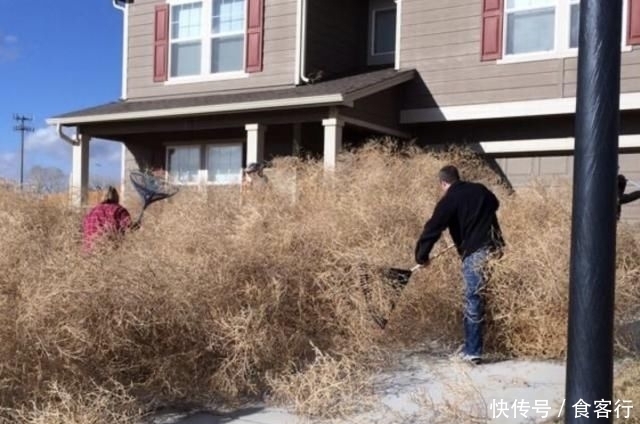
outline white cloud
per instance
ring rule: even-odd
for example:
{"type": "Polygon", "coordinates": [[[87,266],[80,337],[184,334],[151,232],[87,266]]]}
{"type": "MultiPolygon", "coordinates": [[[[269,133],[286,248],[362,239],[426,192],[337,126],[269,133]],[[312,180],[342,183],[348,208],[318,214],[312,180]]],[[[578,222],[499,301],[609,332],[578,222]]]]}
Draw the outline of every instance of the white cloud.
{"type": "Polygon", "coordinates": [[[0,32],[0,63],[5,62],[13,61],[17,59],[19,55],[19,48],[18,37],[14,35],[2,35],[0,32]]]}
{"type": "Polygon", "coordinates": [[[34,132],[27,135],[25,139],[25,151],[44,156],[57,158],[58,159],[70,159],[71,147],[68,143],[60,139],[58,135],[55,127],[49,126],[48,127],[40,128],[34,132]]]}
{"type": "MultiPolygon", "coordinates": [[[[25,143],[25,151],[29,153],[32,164],[47,164],[52,161],[61,161],[68,164],[66,168],[71,169],[71,148],[70,144],[60,138],[55,127],[51,126],[40,128],[26,136],[25,143]]],[[[95,172],[111,176],[120,176],[121,152],[121,143],[99,139],[92,139],[89,146],[90,162],[90,173],[95,172]]],[[[65,133],[73,139],[75,131],[74,129],[65,129],[65,133]]]]}
{"type": "Polygon", "coordinates": [[[16,178],[18,170],[16,165],[18,158],[17,154],[9,152],[2,152],[0,155],[0,178],[16,178]]]}

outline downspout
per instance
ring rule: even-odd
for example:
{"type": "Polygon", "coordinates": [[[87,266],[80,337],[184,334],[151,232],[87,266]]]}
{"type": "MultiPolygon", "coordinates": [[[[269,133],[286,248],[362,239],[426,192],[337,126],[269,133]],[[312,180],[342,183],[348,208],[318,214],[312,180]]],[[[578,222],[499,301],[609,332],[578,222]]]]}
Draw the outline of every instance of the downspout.
{"type": "Polygon", "coordinates": [[[294,85],[297,86],[300,84],[301,80],[300,76],[301,72],[300,73],[301,64],[300,66],[301,58],[301,31],[302,23],[301,25],[302,9],[302,0],[296,0],[296,26],[295,53],[294,76],[294,85]]]}
{"type": "Polygon", "coordinates": [[[301,0],[301,25],[300,48],[300,78],[303,82],[308,84],[311,81],[305,76],[306,68],[306,56],[307,34],[307,0],[301,0]]]}
{"type": "Polygon", "coordinates": [[[123,36],[122,59],[122,71],[121,94],[121,99],[124,100],[127,98],[127,76],[128,54],[128,0],[112,0],[113,7],[123,12],[123,36]]]}
{"type": "Polygon", "coordinates": [[[395,38],[396,36],[395,49],[395,61],[394,66],[395,70],[399,70],[401,65],[400,59],[401,49],[401,41],[402,29],[401,31],[402,23],[402,0],[395,0],[396,6],[396,31],[395,38]]]}
{"type": "Polygon", "coordinates": [[[58,123],[56,127],[57,129],[57,133],[60,138],[68,143],[73,146],[77,146],[81,144],[78,138],[78,134],[76,133],[73,138],[64,133],[62,129],[62,125],[58,123]]]}
{"type": "MultiPolygon", "coordinates": [[[[112,0],[113,4],[113,7],[123,12],[123,30],[122,63],[121,100],[126,100],[127,96],[128,84],[127,85],[128,79],[128,6],[129,0],[112,0]]],[[[121,156],[121,172],[120,193],[123,199],[125,196],[125,167],[126,147],[124,143],[122,143],[121,156]]]]}

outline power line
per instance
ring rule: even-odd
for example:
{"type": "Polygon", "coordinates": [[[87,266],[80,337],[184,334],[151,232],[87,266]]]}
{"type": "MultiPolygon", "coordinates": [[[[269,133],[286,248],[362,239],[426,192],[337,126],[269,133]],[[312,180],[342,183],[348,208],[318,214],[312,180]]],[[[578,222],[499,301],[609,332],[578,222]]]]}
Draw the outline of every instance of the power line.
{"type": "Polygon", "coordinates": [[[20,188],[23,189],[24,175],[24,144],[25,132],[33,132],[34,128],[26,124],[34,119],[32,117],[18,114],[13,114],[13,120],[17,123],[14,127],[14,131],[21,133],[21,151],[20,174],[20,188]]]}

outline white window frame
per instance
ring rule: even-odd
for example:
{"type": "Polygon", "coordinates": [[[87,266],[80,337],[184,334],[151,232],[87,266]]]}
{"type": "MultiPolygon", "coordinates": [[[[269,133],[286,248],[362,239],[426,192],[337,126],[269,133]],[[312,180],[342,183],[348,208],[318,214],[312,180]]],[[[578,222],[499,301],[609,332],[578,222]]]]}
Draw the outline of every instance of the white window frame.
{"type": "MultiPolygon", "coordinates": [[[[570,18],[571,20],[570,8],[572,4],[579,3],[579,0],[555,0],[554,45],[554,49],[550,51],[513,54],[507,54],[507,13],[506,0],[503,13],[502,44],[502,58],[497,60],[496,63],[501,64],[557,59],[571,57],[576,57],[578,54],[578,48],[573,48],[569,47],[570,41],[570,18]]],[[[631,51],[633,46],[627,45],[628,0],[623,0],[623,14],[622,25],[621,52],[631,51]]],[[[520,10],[534,9],[538,9],[538,7],[533,8],[524,8],[520,10]]]]}
{"type": "Polygon", "coordinates": [[[228,141],[227,142],[213,143],[209,143],[205,145],[204,153],[205,157],[205,167],[204,171],[205,179],[207,185],[236,185],[241,184],[242,180],[242,171],[243,141],[228,141]],[[240,166],[239,171],[240,171],[239,180],[235,183],[225,183],[215,182],[209,181],[208,175],[209,163],[209,153],[210,149],[216,147],[240,147],[242,153],[241,154],[240,166]]]}
{"type": "MultiPolygon", "coordinates": [[[[202,2],[201,31],[200,39],[201,45],[201,53],[200,74],[187,76],[171,77],[171,63],[172,53],[171,48],[174,41],[169,36],[168,73],[168,78],[164,85],[189,83],[207,81],[225,80],[242,78],[246,78],[250,75],[245,71],[246,67],[246,48],[248,0],[244,0],[244,16],[245,22],[243,34],[244,34],[243,50],[242,54],[243,60],[242,70],[236,71],[213,73],[211,71],[211,53],[212,39],[217,37],[212,33],[212,24],[213,0],[166,0],[169,7],[169,22],[171,23],[173,16],[173,6],[202,2]]],[[[171,36],[171,28],[169,28],[169,33],[171,36]]]]}
{"type": "MultiPolygon", "coordinates": [[[[183,183],[178,181],[171,181],[180,186],[220,185],[238,185],[242,182],[232,183],[220,183],[210,182],[208,176],[208,152],[211,147],[237,146],[241,148],[243,158],[245,154],[244,147],[244,140],[240,139],[229,139],[227,140],[220,140],[215,142],[207,141],[200,141],[184,143],[178,142],[165,143],[165,168],[169,180],[171,180],[173,175],[169,169],[169,149],[174,148],[190,148],[197,147],[199,150],[199,155],[198,176],[196,181],[183,183]]],[[[242,170],[243,159],[241,159],[241,166],[240,170],[242,170]]]]}

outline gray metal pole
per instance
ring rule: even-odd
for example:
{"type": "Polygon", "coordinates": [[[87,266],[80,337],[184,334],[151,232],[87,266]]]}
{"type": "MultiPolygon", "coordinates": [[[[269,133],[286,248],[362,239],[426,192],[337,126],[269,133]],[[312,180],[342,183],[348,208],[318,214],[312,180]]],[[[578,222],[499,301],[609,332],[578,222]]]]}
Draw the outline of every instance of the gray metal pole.
{"type": "Polygon", "coordinates": [[[574,175],[569,308],[565,422],[570,424],[609,423],[613,422],[613,412],[606,418],[597,419],[594,403],[603,399],[612,403],[609,409],[613,409],[613,334],[616,232],[616,184],[618,157],[620,67],[622,0],[582,0],[580,4],[580,25],[575,133],[576,138],[574,175]],[[588,417],[579,416],[580,409],[574,406],[581,401],[587,403],[588,417]]]}

